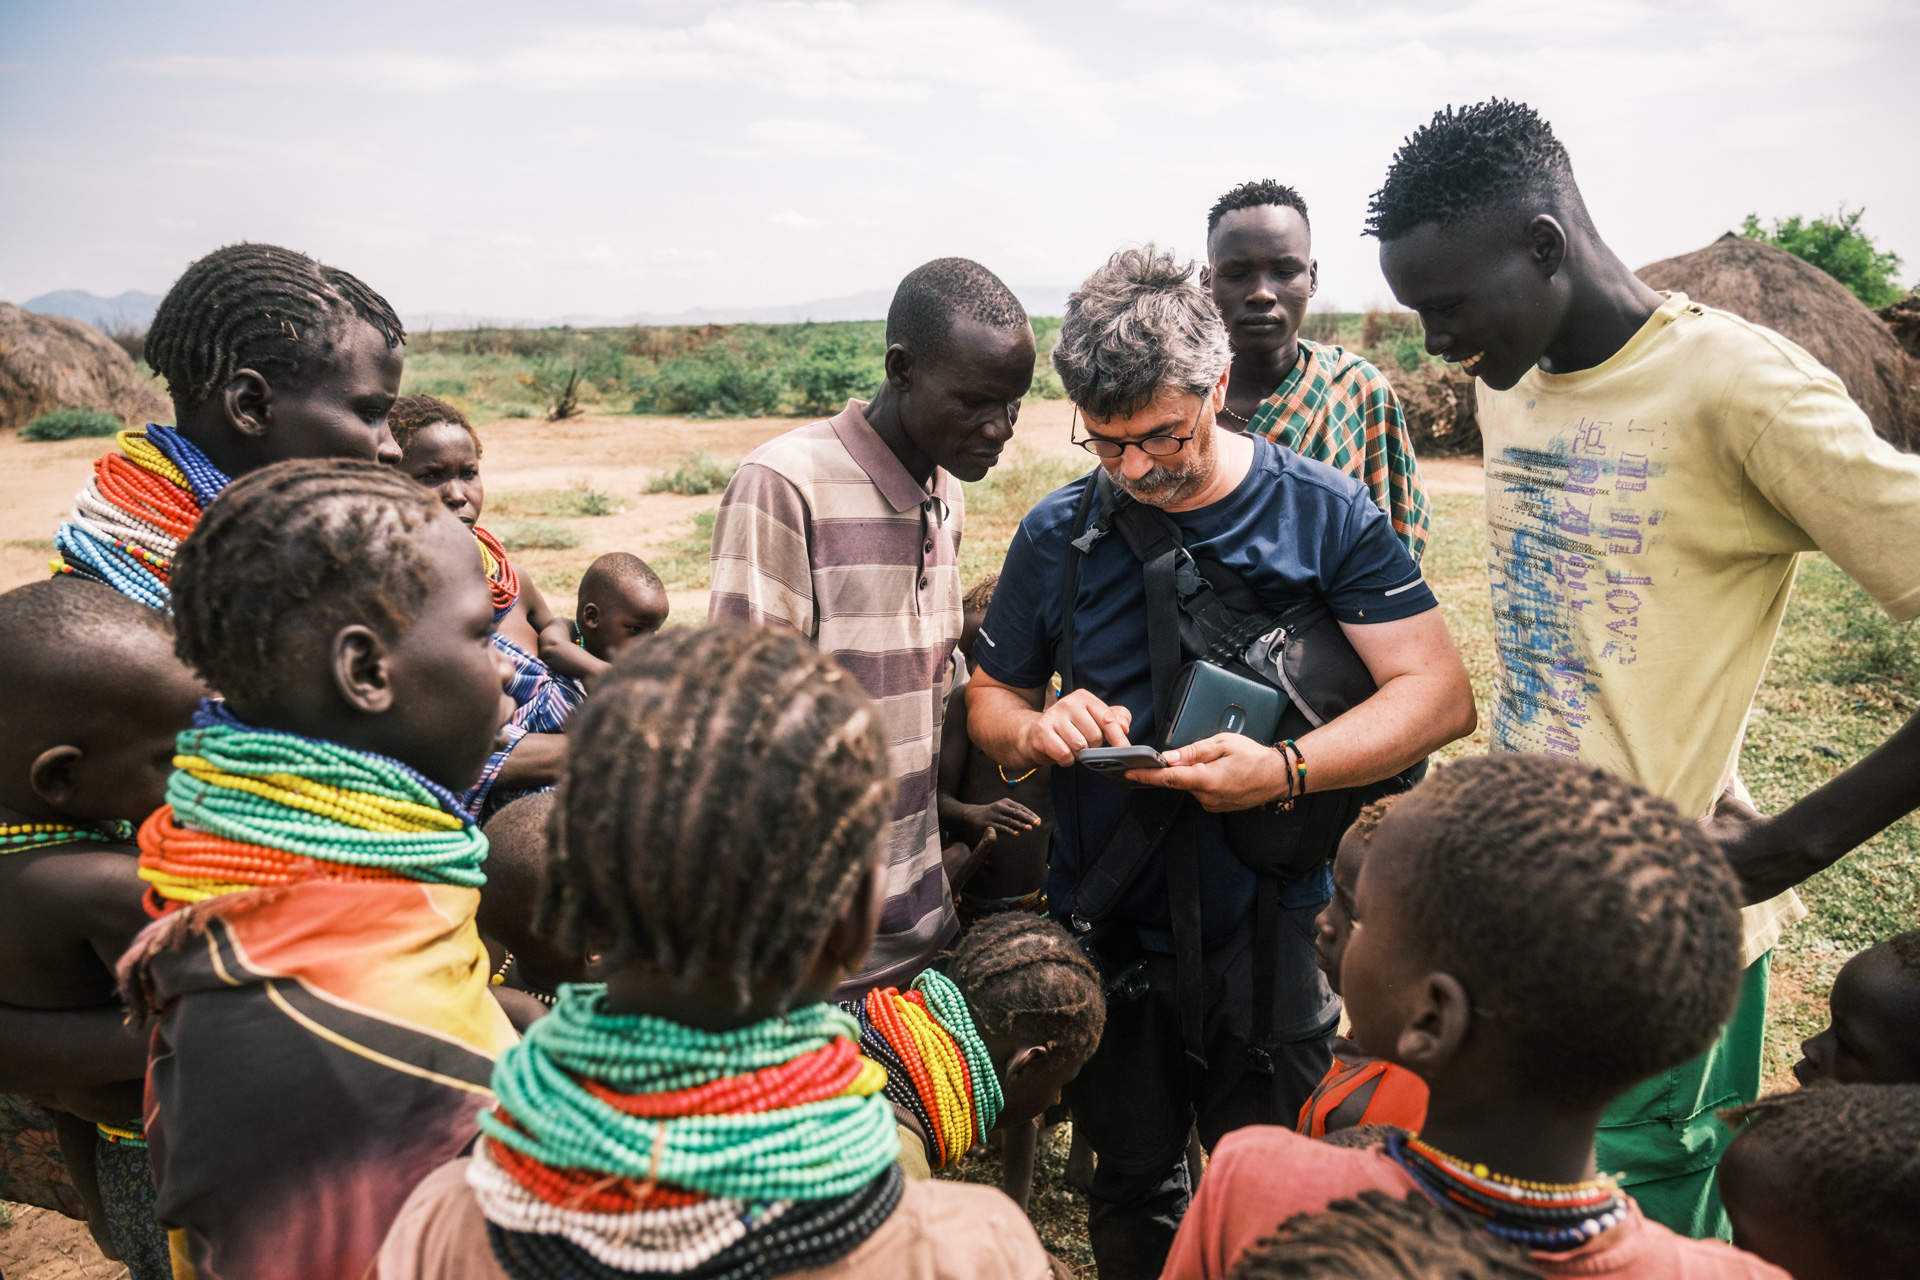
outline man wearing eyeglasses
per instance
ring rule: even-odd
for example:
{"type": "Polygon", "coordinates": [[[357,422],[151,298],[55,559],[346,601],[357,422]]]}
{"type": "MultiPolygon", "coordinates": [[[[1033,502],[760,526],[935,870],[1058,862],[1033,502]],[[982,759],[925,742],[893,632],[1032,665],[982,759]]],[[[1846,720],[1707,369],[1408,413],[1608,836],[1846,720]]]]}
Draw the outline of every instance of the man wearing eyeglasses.
{"type": "Polygon", "coordinates": [[[857,998],[873,987],[907,984],[959,930],[951,889],[965,878],[973,853],[957,844],[944,862],[934,789],[946,696],[958,674],[952,661],[964,622],[958,555],[964,510],[961,482],[983,479],[1011,438],[1020,400],[1032,382],[1036,347],[1026,313],[1013,293],[985,267],[966,259],[944,257],[919,267],[903,279],[888,310],[884,382],[870,402],[851,401],[842,413],[771,440],[747,458],[729,484],[714,522],[710,620],[792,627],[860,681],[886,722],[897,799],[886,837],[889,877],[878,936],[862,969],[842,988],[840,999],[857,998]]]}
{"type": "Polygon", "coordinates": [[[1220,733],[1164,754],[1168,767],[1132,770],[1126,779],[1193,797],[1098,922],[1077,914],[1093,896],[1082,873],[1108,870],[1109,839],[1140,812],[1128,789],[1075,762],[1084,748],[1158,742],[1147,596],[1141,559],[1118,533],[1090,538],[1090,481],[1076,481],[1039,502],[1017,530],[974,652],[980,661],[967,695],[972,738],[1008,770],[1053,764],[1057,816],[1047,884],[1051,907],[1097,955],[1113,993],[1101,1047],[1065,1094],[1098,1160],[1088,1207],[1091,1242],[1102,1278],[1158,1275],[1191,1192],[1183,1155],[1192,1125],[1205,1146],[1246,1123],[1290,1123],[1327,1067],[1340,1005],[1313,962],[1313,918],[1332,894],[1326,867],[1287,880],[1258,874],[1236,855],[1220,815],[1288,800],[1304,760],[1306,792],[1349,789],[1390,779],[1476,726],[1471,686],[1433,597],[1387,515],[1360,481],[1217,420],[1228,384],[1229,346],[1219,314],[1184,263],[1150,246],[1117,254],[1072,296],[1052,360],[1078,412],[1075,430],[1120,493],[1171,516],[1187,554],[1228,568],[1268,612],[1323,601],[1378,691],[1283,750],[1237,733],[1220,733]],[[1260,977],[1253,962],[1256,917],[1277,923],[1260,977]],[[1068,692],[1043,712],[1042,692],[1059,670],[1071,672],[1068,692]],[[1197,871],[1176,890],[1173,849],[1197,871]],[[1069,588],[1070,544],[1080,544],[1069,588]],[[1256,990],[1272,1002],[1256,1014],[1256,990]]]}

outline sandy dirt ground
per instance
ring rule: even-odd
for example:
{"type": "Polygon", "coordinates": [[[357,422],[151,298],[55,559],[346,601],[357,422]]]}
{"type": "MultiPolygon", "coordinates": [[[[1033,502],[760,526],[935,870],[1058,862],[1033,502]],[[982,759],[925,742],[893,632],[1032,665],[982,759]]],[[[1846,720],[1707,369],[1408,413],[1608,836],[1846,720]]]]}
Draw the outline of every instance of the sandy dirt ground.
{"type": "MultiPolygon", "coordinates": [[[[687,534],[693,514],[717,506],[717,495],[643,494],[648,479],[679,464],[690,450],[701,449],[735,462],[759,445],[805,420],[772,418],[706,422],[679,419],[590,416],[558,423],[529,420],[502,420],[480,426],[485,448],[482,474],[490,494],[516,490],[590,488],[610,494],[625,508],[614,515],[570,522],[583,540],[577,549],[524,552],[515,559],[549,584],[573,577],[598,554],[622,549],[645,557],[663,545],[687,534]]],[[[0,439],[0,590],[43,577],[51,551],[51,534],[89,474],[94,459],[111,446],[103,440],[25,443],[10,435],[0,439]]],[[[1013,447],[1043,454],[1085,456],[1070,443],[1071,407],[1064,400],[1027,405],[1021,414],[1013,447]]],[[[1423,460],[1422,471],[1430,492],[1479,493],[1483,476],[1477,457],[1423,460]]],[[[680,618],[705,616],[706,591],[672,592],[673,612],[680,618]]],[[[549,587],[556,611],[572,614],[572,599],[549,587]]]]}
{"type": "Polygon", "coordinates": [[[10,1221],[0,1228],[0,1275],[7,1280],[123,1280],[129,1273],[123,1265],[104,1259],[84,1224],[44,1209],[18,1205],[7,1205],[10,1221]]]}

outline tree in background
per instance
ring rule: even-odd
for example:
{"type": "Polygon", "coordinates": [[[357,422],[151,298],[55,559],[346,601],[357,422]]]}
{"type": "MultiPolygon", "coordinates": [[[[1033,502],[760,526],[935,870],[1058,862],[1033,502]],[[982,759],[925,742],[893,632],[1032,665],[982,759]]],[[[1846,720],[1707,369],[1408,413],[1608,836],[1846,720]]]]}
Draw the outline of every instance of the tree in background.
{"type": "Polygon", "coordinates": [[[1784,220],[1774,219],[1770,230],[1762,230],[1757,214],[1748,214],[1741,229],[1744,237],[1770,243],[1822,269],[1851,290],[1869,308],[1882,308],[1901,298],[1906,291],[1893,282],[1904,263],[1898,254],[1878,250],[1872,238],[1859,226],[1865,208],[1847,212],[1843,203],[1832,221],[1820,216],[1807,223],[1799,214],[1784,220]]]}

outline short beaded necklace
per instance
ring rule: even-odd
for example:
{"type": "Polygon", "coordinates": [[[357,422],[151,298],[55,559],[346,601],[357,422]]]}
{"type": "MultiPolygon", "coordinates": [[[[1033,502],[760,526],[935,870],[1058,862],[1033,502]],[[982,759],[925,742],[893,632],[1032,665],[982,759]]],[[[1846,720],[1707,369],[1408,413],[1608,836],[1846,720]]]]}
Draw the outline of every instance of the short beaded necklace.
{"type": "Polygon", "coordinates": [[[295,734],[253,728],[239,721],[220,701],[204,701],[192,727],[179,735],[167,803],[140,829],[140,876],[151,884],[148,907],[157,915],[177,903],[194,902],[238,890],[317,879],[401,879],[479,887],[488,842],[449,791],[397,761],[295,734]]]}
{"type": "Polygon", "coordinates": [[[115,438],[121,452],[100,457],[86,486],[77,494],[70,516],[57,528],[51,570],[102,583],[149,607],[167,609],[172,556],[197,522],[204,507],[231,481],[175,429],[149,424],[144,432],[123,431],[115,438]]]}
{"type": "Polygon", "coordinates": [[[509,559],[504,547],[494,535],[475,524],[472,532],[478,544],[489,585],[496,621],[512,609],[520,594],[520,587],[517,571],[509,559]]]}
{"type": "Polygon", "coordinates": [[[1581,1246],[1627,1218],[1626,1201],[1611,1178],[1605,1177],[1565,1184],[1519,1180],[1492,1173],[1484,1164],[1471,1165],[1441,1152],[1412,1135],[1395,1133],[1386,1140],[1386,1152],[1414,1178],[1431,1200],[1473,1213],[1486,1231],[1528,1248],[1541,1251],[1560,1251],[1581,1246]]]}
{"type": "Polygon", "coordinates": [[[33,823],[0,825],[0,855],[15,853],[73,843],[129,843],[133,838],[133,827],[129,822],[109,821],[85,827],[61,823],[33,823]]]}
{"type": "Polygon", "coordinates": [[[999,1079],[960,989],[938,971],[928,970],[916,978],[913,989],[904,995],[894,988],[872,991],[858,1008],[863,1052],[887,1068],[887,1096],[904,1107],[919,1120],[935,1149],[933,1167],[945,1167],[958,1161],[992,1129],[1005,1103],[999,1079]]]}
{"type": "Polygon", "coordinates": [[[709,1033],[655,1017],[607,1013],[603,985],[563,984],[553,1010],[500,1058],[492,1081],[499,1103],[479,1118],[484,1135],[468,1172],[498,1260],[518,1280],[627,1273],[750,1277],[823,1264],[851,1250],[891,1212],[899,1197],[898,1147],[879,1067],[859,1055],[854,1019],[827,1005],[812,1005],[731,1032],[709,1033]]]}

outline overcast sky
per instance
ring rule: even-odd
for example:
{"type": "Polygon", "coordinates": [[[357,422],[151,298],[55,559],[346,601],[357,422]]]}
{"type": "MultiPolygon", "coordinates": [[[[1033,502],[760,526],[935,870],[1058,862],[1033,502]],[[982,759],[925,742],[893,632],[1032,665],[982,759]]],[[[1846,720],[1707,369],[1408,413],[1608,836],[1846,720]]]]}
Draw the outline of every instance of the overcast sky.
{"type": "Polygon", "coordinates": [[[1702,246],[1754,210],[1767,217],[1865,204],[1867,228],[1908,259],[1901,283],[1920,278],[1920,6],[1909,0],[1368,4],[903,0],[725,4],[599,0],[257,4],[0,1],[0,297],[16,301],[57,288],[162,292],[192,257],[241,238],[283,243],[358,273],[402,310],[524,317],[788,303],[883,288],[928,257],[970,255],[1016,285],[1071,285],[1116,246],[1152,240],[1201,254],[1207,206],[1234,182],[1269,176],[1299,187],[1311,207],[1323,302],[1355,309],[1390,298],[1360,224],[1397,142],[1439,107],[1499,94],[1534,103],[1557,127],[1603,234],[1632,266],[1702,246]]]}

